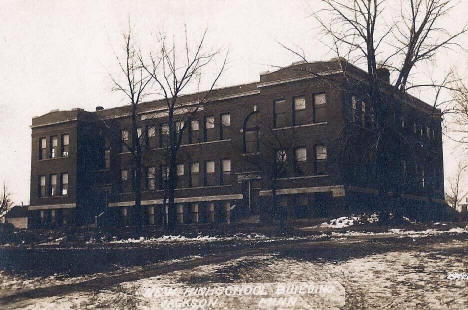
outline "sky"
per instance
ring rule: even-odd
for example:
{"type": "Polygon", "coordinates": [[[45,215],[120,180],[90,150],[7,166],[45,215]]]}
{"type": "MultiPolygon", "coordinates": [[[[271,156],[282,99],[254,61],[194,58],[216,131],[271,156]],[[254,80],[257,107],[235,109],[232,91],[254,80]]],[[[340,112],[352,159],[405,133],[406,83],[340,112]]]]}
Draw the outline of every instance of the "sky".
{"type": "MultiPolygon", "coordinates": [[[[228,64],[217,86],[220,87],[257,81],[261,72],[290,64],[299,59],[280,46],[278,42],[303,49],[309,61],[330,59],[335,56],[320,40],[321,34],[311,15],[318,8],[319,0],[306,1],[302,0],[277,1],[273,0],[243,0],[129,1],[88,1],[44,0],[40,1],[0,0],[0,7],[0,92],[1,96],[0,103],[0,182],[6,182],[15,202],[29,204],[31,141],[31,118],[56,109],[66,110],[77,108],[93,111],[97,105],[109,108],[127,104],[122,94],[112,92],[112,83],[109,75],[118,76],[118,67],[115,57],[121,51],[123,34],[131,23],[138,45],[145,51],[155,46],[157,34],[161,32],[179,39],[186,24],[189,37],[198,39],[207,28],[207,47],[220,48],[223,53],[228,52],[228,64]]],[[[455,65],[464,75],[468,70],[468,55],[465,50],[444,53],[434,65],[435,70],[443,70],[455,65]]],[[[466,150],[445,139],[444,158],[446,179],[453,175],[457,160],[466,156],[466,150]]],[[[467,21],[468,3],[463,1],[443,26],[448,29],[454,29],[467,21]]],[[[468,47],[468,37],[461,39],[461,44],[468,47]]],[[[389,5],[399,4],[400,0],[388,0],[389,5]]],[[[214,69],[206,73],[214,75],[214,69]]]]}

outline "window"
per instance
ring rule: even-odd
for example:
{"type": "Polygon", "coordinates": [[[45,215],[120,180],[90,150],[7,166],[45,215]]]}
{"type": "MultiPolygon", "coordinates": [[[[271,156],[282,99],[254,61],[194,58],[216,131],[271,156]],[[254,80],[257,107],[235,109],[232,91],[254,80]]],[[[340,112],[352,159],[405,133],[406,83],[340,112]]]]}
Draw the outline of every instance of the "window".
{"type": "Polygon", "coordinates": [[[194,162],[193,164],[192,162],[191,168],[191,172],[194,173],[199,173],[199,164],[198,162],[194,162]]]}
{"type": "Polygon", "coordinates": [[[367,127],[366,124],[367,117],[366,116],[366,102],[362,101],[361,104],[361,124],[363,128],[367,127]]]}
{"type": "Polygon", "coordinates": [[[128,130],[124,129],[122,130],[121,131],[121,148],[122,152],[127,151],[128,151],[128,148],[129,134],[128,130]]]}
{"type": "Polygon", "coordinates": [[[287,158],[287,154],[285,150],[278,150],[276,153],[276,159],[277,163],[282,163],[286,162],[287,158]]]}
{"type": "Polygon", "coordinates": [[[304,175],[305,167],[305,163],[307,160],[307,152],[305,147],[299,147],[294,150],[294,157],[295,155],[294,162],[294,170],[296,175],[304,175]]]}
{"type": "Polygon", "coordinates": [[[430,135],[431,137],[430,132],[430,128],[428,127],[426,127],[426,134],[428,139],[430,139],[430,135]]]}
{"type": "Polygon", "coordinates": [[[248,115],[244,122],[243,129],[242,127],[243,133],[243,149],[244,153],[258,153],[259,149],[258,137],[258,133],[257,118],[258,112],[255,111],[248,115]]]}
{"type": "Polygon", "coordinates": [[[162,124],[160,128],[160,147],[163,147],[167,145],[169,137],[169,125],[167,124],[162,124]]]}
{"type": "Polygon", "coordinates": [[[50,150],[50,154],[51,158],[57,158],[58,139],[58,137],[57,136],[53,136],[51,137],[50,150]]]}
{"type": "Polygon", "coordinates": [[[314,122],[322,122],[326,121],[326,95],[323,93],[319,94],[315,94],[314,97],[314,122]]]}
{"type": "Polygon", "coordinates": [[[164,182],[168,180],[169,174],[169,167],[164,165],[161,165],[160,168],[161,176],[161,180],[164,182]]]}
{"type": "Polygon", "coordinates": [[[358,116],[358,109],[357,104],[358,106],[358,100],[356,96],[352,96],[352,122],[357,122],[358,116]]]}
{"type": "Polygon", "coordinates": [[[39,159],[42,160],[42,159],[46,159],[47,155],[47,145],[46,147],[47,141],[46,143],[46,138],[40,138],[39,141],[39,159]]]}
{"type": "Polygon", "coordinates": [[[196,139],[196,134],[199,130],[199,121],[197,120],[192,120],[190,126],[189,134],[188,143],[195,143],[196,139]]]}
{"type": "Polygon", "coordinates": [[[370,105],[369,109],[370,113],[369,112],[370,116],[370,119],[371,127],[374,127],[375,125],[375,111],[373,105],[370,105]]]}
{"type": "Polygon", "coordinates": [[[46,195],[46,176],[39,176],[39,197],[45,197],[46,195]]]}
{"type": "Polygon", "coordinates": [[[423,167],[421,170],[421,185],[423,189],[425,186],[425,171],[423,167]]]}
{"type": "Polygon", "coordinates": [[[213,161],[206,161],[205,164],[205,170],[207,174],[211,174],[215,172],[215,162],[213,161]]]}
{"type": "Polygon", "coordinates": [[[302,97],[296,97],[293,99],[294,115],[293,119],[294,121],[294,125],[301,125],[306,123],[307,122],[306,111],[306,104],[305,97],[301,96],[302,97]]]}
{"type": "Polygon", "coordinates": [[[155,186],[156,184],[155,180],[156,172],[156,168],[154,167],[148,167],[147,170],[147,176],[146,174],[147,180],[147,189],[150,190],[155,190],[155,186]]]}
{"type": "Polygon", "coordinates": [[[207,116],[205,119],[204,141],[212,141],[216,139],[216,137],[213,129],[215,128],[215,121],[214,116],[207,116]]]}
{"type": "Polygon", "coordinates": [[[307,155],[306,148],[304,147],[300,147],[295,149],[295,161],[298,162],[303,162],[307,161],[307,155]]]}
{"type": "Polygon", "coordinates": [[[315,148],[315,170],[316,174],[321,175],[326,174],[326,167],[327,153],[327,149],[325,146],[321,145],[316,145],[315,148]]]}
{"type": "Polygon", "coordinates": [[[229,127],[230,125],[230,114],[228,113],[224,113],[226,114],[221,114],[220,119],[221,119],[220,134],[220,139],[222,140],[228,138],[227,136],[227,132],[226,127],[229,127]]]}
{"type": "Polygon", "coordinates": [[[157,146],[155,136],[156,138],[156,130],[155,126],[148,126],[146,129],[147,134],[146,135],[146,143],[147,147],[152,148],[157,146]]]}
{"type": "Polygon", "coordinates": [[[303,97],[297,97],[295,98],[294,99],[294,110],[297,111],[305,110],[306,109],[306,105],[305,98],[303,97]]]}
{"type": "Polygon", "coordinates": [[[63,196],[67,196],[68,194],[68,173],[63,173],[61,176],[61,195],[63,196]]]}
{"type": "Polygon", "coordinates": [[[127,182],[128,180],[128,170],[121,170],[121,182],[127,182]]]}
{"type": "Polygon", "coordinates": [[[417,127],[416,122],[413,122],[413,133],[416,134],[417,132],[417,127]]]}
{"type": "Polygon", "coordinates": [[[176,132],[179,133],[184,127],[184,122],[182,121],[176,121],[175,126],[176,124],[176,132]]]}
{"type": "Polygon", "coordinates": [[[232,173],[231,172],[231,160],[227,159],[223,160],[221,162],[222,167],[222,171],[224,175],[232,173]]]}
{"type": "Polygon", "coordinates": [[[199,121],[197,120],[192,120],[191,123],[191,130],[194,131],[199,131],[199,121]]]}
{"type": "Polygon", "coordinates": [[[177,167],[177,176],[183,176],[184,174],[184,164],[178,164],[177,167]]]}
{"type": "Polygon", "coordinates": [[[150,126],[149,128],[148,126],[148,137],[150,138],[155,137],[156,133],[156,128],[154,126],[150,126]]]}
{"type": "Polygon", "coordinates": [[[284,177],[286,173],[286,168],[287,154],[286,150],[277,150],[276,153],[275,161],[276,169],[276,177],[284,177]]]}
{"type": "Polygon", "coordinates": [[[326,95],[323,93],[319,94],[314,95],[314,103],[316,106],[321,105],[325,105],[326,103],[326,95]]]}
{"type": "Polygon", "coordinates": [[[223,159],[222,161],[221,159],[221,169],[220,180],[220,184],[226,184],[231,183],[230,175],[231,173],[231,160],[227,159],[223,159]]]}
{"type": "Polygon", "coordinates": [[[128,141],[129,139],[129,134],[128,130],[125,129],[121,131],[121,137],[122,141],[128,141]]]}
{"type": "Polygon", "coordinates": [[[317,145],[316,148],[316,159],[321,160],[326,160],[327,158],[327,150],[325,146],[321,145],[317,145]]]}
{"type": "Polygon", "coordinates": [[[207,118],[206,116],[205,123],[205,128],[207,129],[211,129],[215,128],[215,125],[214,116],[208,116],[207,118]]]}
{"type": "Polygon", "coordinates": [[[65,134],[61,136],[61,156],[64,157],[68,157],[69,155],[69,135],[67,134],[65,134]]]}
{"type": "Polygon", "coordinates": [[[305,194],[301,194],[303,195],[298,195],[296,199],[297,205],[300,206],[307,206],[308,204],[308,196],[305,194]]]}
{"type": "Polygon", "coordinates": [[[168,124],[162,124],[161,127],[161,134],[166,136],[169,135],[170,131],[169,126],[168,124]]]}
{"type": "Polygon", "coordinates": [[[194,186],[199,186],[199,162],[194,162],[191,164],[190,175],[190,186],[196,187],[194,186]]]}
{"type": "Polygon", "coordinates": [[[290,111],[287,103],[286,100],[278,100],[274,102],[274,127],[278,128],[283,127],[289,126],[290,125],[289,120],[289,115],[290,111]]]}
{"type": "Polygon", "coordinates": [[[215,174],[214,176],[215,170],[215,162],[213,161],[205,161],[205,165],[204,182],[205,185],[215,185],[215,174]]]}
{"type": "Polygon", "coordinates": [[[245,149],[245,153],[257,153],[258,151],[258,130],[256,129],[248,129],[248,130],[244,132],[245,143],[244,147],[245,149]]]}
{"type": "Polygon", "coordinates": [[[281,207],[287,207],[288,205],[288,201],[287,196],[280,196],[279,199],[279,203],[281,207]]]}
{"type": "Polygon", "coordinates": [[[105,169],[109,169],[110,167],[110,149],[105,149],[104,154],[105,169]]]}
{"type": "Polygon", "coordinates": [[[405,128],[405,121],[402,117],[401,122],[401,127],[404,128],[405,128]]]}
{"type": "Polygon", "coordinates": [[[226,113],[221,115],[221,122],[223,126],[228,127],[230,126],[230,114],[228,113],[226,113]]]}
{"type": "Polygon", "coordinates": [[[51,175],[50,176],[50,188],[49,192],[50,196],[56,196],[58,194],[57,191],[57,175],[55,174],[51,175]]]}

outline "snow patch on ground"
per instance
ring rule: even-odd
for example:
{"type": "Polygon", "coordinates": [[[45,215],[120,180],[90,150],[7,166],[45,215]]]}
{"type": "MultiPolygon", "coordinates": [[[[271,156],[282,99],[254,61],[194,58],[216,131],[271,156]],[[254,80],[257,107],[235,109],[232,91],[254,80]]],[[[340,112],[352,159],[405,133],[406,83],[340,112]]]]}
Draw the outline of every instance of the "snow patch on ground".
{"type": "Polygon", "coordinates": [[[351,217],[342,217],[330,220],[329,222],[325,222],[320,225],[320,227],[325,228],[343,228],[347,227],[352,226],[361,219],[357,216],[353,216],[351,217]]]}
{"type": "Polygon", "coordinates": [[[65,240],[65,237],[58,237],[60,238],[56,238],[56,239],[41,243],[38,245],[58,245],[65,240]]]}
{"type": "Polygon", "coordinates": [[[333,228],[335,229],[344,228],[358,224],[367,222],[368,223],[375,223],[379,221],[379,217],[376,213],[372,213],[374,214],[368,215],[364,214],[356,216],[345,217],[341,217],[325,222],[320,225],[321,228],[333,228]]]}
{"type": "Polygon", "coordinates": [[[448,230],[440,230],[434,229],[432,228],[420,231],[409,230],[397,229],[389,229],[389,232],[393,234],[399,234],[397,235],[407,236],[415,238],[419,237],[432,236],[450,233],[457,234],[464,233],[468,233],[468,231],[466,227],[464,228],[460,227],[456,227],[448,230]]]}
{"type": "Polygon", "coordinates": [[[149,238],[141,237],[137,239],[131,238],[123,240],[115,240],[109,242],[115,244],[138,243],[146,244],[149,243],[164,243],[183,242],[187,243],[194,242],[215,242],[220,241],[243,240],[265,240],[269,238],[263,234],[253,233],[249,234],[238,234],[231,236],[209,236],[199,235],[195,237],[188,237],[180,235],[165,235],[161,237],[157,238],[149,238]]]}

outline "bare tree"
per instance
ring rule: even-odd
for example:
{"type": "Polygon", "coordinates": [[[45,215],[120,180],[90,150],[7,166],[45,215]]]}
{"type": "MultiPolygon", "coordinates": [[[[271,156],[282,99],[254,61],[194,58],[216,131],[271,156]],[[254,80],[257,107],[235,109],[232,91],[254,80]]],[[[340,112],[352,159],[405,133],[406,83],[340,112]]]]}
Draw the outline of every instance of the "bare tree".
{"type": "MultiPolygon", "coordinates": [[[[411,142],[400,134],[398,121],[404,112],[400,103],[404,100],[410,90],[420,87],[431,89],[436,93],[433,107],[440,107],[442,100],[436,100],[444,97],[439,95],[442,90],[450,90],[451,77],[449,72],[438,82],[434,80],[416,84],[412,82],[413,72],[418,65],[431,63],[441,50],[456,47],[458,38],[467,32],[468,26],[462,25],[456,33],[450,33],[439,25],[447,17],[456,2],[449,0],[410,0],[400,1],[396,16],[392,15],[389,2],[384,0],[321,0],[323,8],[313,15],[323,30],[323,38],[340,59],[345,59],[352,63],[365,66],[368,71],[363,83],[351,81],[350,85],[353,90],[359,89],[361,96],[374,112],[375,124],[372,137],[368,142],[367,147],[372,150],[376,168],[376,177],[380,194],[392,191],[398,198],[401,189],[398,180],[391,180],[387,177],[389,160],[386,154],[400,154],[400,145],[411,142]],[[390,81],[391,89],[384,80],[381,68],[389,70],[395,78],[390,81]]],[[[287,48],[296,55],[306,60],[304,53],[287,48]]],[[[345,72],[345,78],[349,79],[345,72]]]]}
{"type": "Polygon", "coordinates": [[[453,114],[451,115],[454,119],[453,126],[453,135],[449,136],[455,141],[464,144],[468,144],[468,88],[462,79],[458,79],[456,83],[452,92],[452,97],[455,102],[454,107],[452,110],[453,114]]]}
{"type": "Polygon", "coordinates": [[[2,192],[0,198],[0,214],[1,214],[8,210],[13,204],[13,202],[11,198],[11,194],[8,190],[6,183],[4,181],[2,192]]]}
{"type": "Polygon", "coordinates": [[[455,6],[455,1],[447,0],[415,0],[401,1],[398,8],[399,16],[388,16],[390,9],[384,6],[389,2],[382,0],[354,0],[350,1],[336,0],[321,0],[325,8],[315,15],[316,19],[321,25],[326,37],[332,39],[332,47],[338,55],[350,59],[354,63],[366,63],[370,82],[372,82],[378,78],[377,67],[387,67],[397,75],[393,85],[402,92],[418,87],[431,87],[439,85],[435,83],[421,84],[411,84],[411,74],[415,67],[423,62],[433,60],[440,50],[450,48],[458,45],[456,40],[467,31],[468,27],[464,25],[456,33],[450,33],[440,26],[443,19],[448,17],[450,10],[455,6]],[[330,18],[329,22],[324,18],[330,18]]]}
{"type": "Polygon", "coordinates": [[[449,191],[447,194],[447,200],[450,206],[456,210],[458,206],[461,201],[463,193],[462,190],[462,180],[465,172],[468,167],[467,165],[460,163],[459,163],[457,167],[457,170],[455,176],[449,180],[449,191]]]}
{"type": "Polygon", "coordinates": [[[166,156],[167,177],[164,196],[167,200],[169,216],[168,227],[172,230],[176,225],[175,190],[177,183],[177,173],[176,169],[179,151],[183,135],[194,116],[201,111],[210,98],[212,91],[224,70],[227,59],[226,55],[207,91],[202,92],[189,103],[183,102],[180,98],[186,88],[199,87],[206,68],[215,61],[221,50],[207,50],[205,41],[207,32],[205,31],[193,48],[190,44],[187,29],[185,26],[185,46],[177,48],[174,41],[170,42],[164,34],[159,34],[158,42],[159,47],[156,53],[150,53],[146,62],[140,54],[140,65],[154,82],[156,93],[162,95],[167,111],[167,152],[166,156]]]}
{"type": "Polygon", "coordinates": [[[131,143],[128,142],[129,138],[121,135],[121,143],[128,149],[131,154],[134,165],[134,175],[131,177],[136,209],[138,214],[137,219],[137,228],[141,230],[143,223],[144,210],[141,204],[141,196],[142,186],[141,182],[142,174],[142,165],[143,149],[142,144],[143,140],[142,135],[138,130],[138,122],[137,117],[139,105],[147,94],[146,89],[151,81],[150,78],[140,63],[131,28],[129,27],[128,32],[123,35],[124,46],[123,47],[124,53],[123,57],[116,56],[117,61],[123,80],[122,82],[111,76],[112,81],[114,85],[113,90],[124,94],[129,101],[131,112],[131,143]]]}
{"type": "MultiPolygon", "coordinates": [[[[260,111],[254,113],[249,117],[250,127],[251,136],[257,137],[256,141],[243,142],[243,148],[240,152],[246,154],[244,164],[248,165],[247,172],[252,167],[256,170],[261,172],[264,180],[268,182],[268,187],[271,191],[271,204],[263,206],[263,220],[271,222],[273,214],[279,221],[280,230],[284,230],[284,223],[287,216],[285,208],[279,205],[277,192],[278,186],[278,179],[299,172],[300,168],[295,163],[295,151],[297,141],[296,132],[294,128],[285,132],[283,131],[274,130],[272,123],[262,116],[260,111]],[[249,146],[250,142],[254,146],[249,146]]],[[[248,133],[244,131],[244,140],[248,139],[248,133]]]]}

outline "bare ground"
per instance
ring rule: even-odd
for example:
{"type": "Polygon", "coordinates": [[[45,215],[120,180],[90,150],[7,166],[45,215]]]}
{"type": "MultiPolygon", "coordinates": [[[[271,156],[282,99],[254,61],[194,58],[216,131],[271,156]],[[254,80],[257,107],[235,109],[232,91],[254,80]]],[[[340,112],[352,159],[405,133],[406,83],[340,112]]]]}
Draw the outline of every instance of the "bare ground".
{"type": "Polygon", "coordinates": [[[11,309],[73,308],[158,309],[158,301],[152,297],[152,288],[164,284],[174,284],[188,286],[198,286],[213,283],[246,283],[292,281],[320,281],[337,280],[344,286],[346,294],[345,309],[463,309],[468,307],[468,280],[448,280],[449,273],[466,273],[468,264],[468,233],[444,233],[440,234],[347,234],[324,237],[279,238],[255,240],[234,240],[211,242],[167,244],[162,245],[126,244],[74,249],[63,249],[55,247],[1,249],[0,254],[9,264],[3,263],[0,275],[2,279],[0,301],[0,308],[11,309]],[[67,261],[79,266],[72,269],[62,261],[67,261]],[[71,271],[53,275],[52,270],[71,271]],[[28,267],[28,262],[34,262],[35,268],[28,267]]]}

